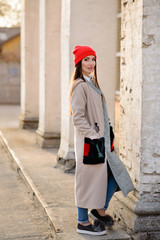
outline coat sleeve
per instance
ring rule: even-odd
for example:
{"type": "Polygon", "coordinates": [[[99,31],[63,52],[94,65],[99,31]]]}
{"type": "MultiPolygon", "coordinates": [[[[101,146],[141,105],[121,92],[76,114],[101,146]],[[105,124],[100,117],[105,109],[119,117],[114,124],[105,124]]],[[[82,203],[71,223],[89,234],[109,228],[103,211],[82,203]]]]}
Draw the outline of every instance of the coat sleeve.
{"type": "Polygon", "coordinates": [[[71,105],[73,120],[74,126],[78,132],[79,132],[86,137],[93,139],[99,138],[99,133],[97,133],[95,129],[91,126],[85,117],[87,100],[86,87],[86,83],[81,83],[77,85],[72,94],[71,99],[71,105]]]}

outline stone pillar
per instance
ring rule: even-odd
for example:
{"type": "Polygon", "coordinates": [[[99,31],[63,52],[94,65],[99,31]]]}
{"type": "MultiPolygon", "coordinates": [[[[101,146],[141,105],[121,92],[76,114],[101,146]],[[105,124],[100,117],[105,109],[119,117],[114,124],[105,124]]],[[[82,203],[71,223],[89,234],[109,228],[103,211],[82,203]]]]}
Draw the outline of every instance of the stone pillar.
{"type": "Polygon", "coordinates": [[[25,128],[37,128],[38,124],[39,96],[39,43],[39,0],[30,1],[24,0],[22,2],[22,14],[21,37],[21,106],[20,123],[20,127],[25,128]]]}
{"type": "Polygon", "coordinates": [[[70,33],[71,15],[70,17],[71,9],[71,2],[69,1],[62,0],[61,21],[61,138],[60,147],[57,155],[58,163],[67,165],[69,168],[75,165],[75,161],[73,141],[73,129],[72,125],[71,118],[69,115],[69,90],[70,80],[71,74],[73,70],[73,65],[71,64],[72,60],[70,44],[71,44],[72,40],[70,37],[70,33]]]}
{"type": "Polygon", "coordinates": [[[58,154],[59,159],[64,163],[69,162],[71,166],[74,165],[74,155],[73,132],[73,128],[72,121],[69,115],[68,95],[71,75],[74,69],[73,55],[72,51],[75,45],[89,45],[97,52],[98,77],[100,85],[106,97],[109,110],[110,117],[114,126],[114,101],[116,62],[115,56],[116,50],[116,1],[111,0],[105,1],[107,0],[72,0],[68,1],[62,0],[62,9],[61,32],[61,103],[61,142],[58,154]]]}
{"type": "Polygon", "coordinates": [[[146,0],[132,1],[122,0],[122,32],[121,55],[121,73],[120,116],[120,145],[119,149],[121,158],[127,167],[135,185],[135,191],[128,196],[125,200],[119,193],[116,195],[117,201],[117,207],[114,206],[115,213],[130,228],[139,233],[139,239],[160,239],[160,17],[160,12],[159,1],[150,1],[146,0]]]}
{"type": "Polygon", "coordinates": [[[40,104],[39,113],[39,124],[37,132],[37,140],[38,144],[42,147],[59,147],[60,137],[60,104],[61,100],[60,93],[60,25],[61,5],[61,1],[57,0],[40,0],[40,44],[39,48],[40,56],[40,63],[39,61],[40,69],[40,76],[39,99],[39,106],[40,104]]]}

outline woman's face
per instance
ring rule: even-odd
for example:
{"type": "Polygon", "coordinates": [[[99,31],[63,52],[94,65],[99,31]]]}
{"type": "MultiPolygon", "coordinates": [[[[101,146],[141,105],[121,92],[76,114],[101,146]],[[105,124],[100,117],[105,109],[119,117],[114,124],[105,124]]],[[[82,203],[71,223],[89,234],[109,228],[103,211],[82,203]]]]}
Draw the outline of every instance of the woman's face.
{"type": "Polygon", "coordinates": [[[86,76],[90,76],[88,75],[91,74],[94,70],[94,68],[96,64],[96,60],[95,56],[91,55],[89,56],[88,56],[83,59],[82,60],[81,64],[82,70],[82,74],[86,76]]]}

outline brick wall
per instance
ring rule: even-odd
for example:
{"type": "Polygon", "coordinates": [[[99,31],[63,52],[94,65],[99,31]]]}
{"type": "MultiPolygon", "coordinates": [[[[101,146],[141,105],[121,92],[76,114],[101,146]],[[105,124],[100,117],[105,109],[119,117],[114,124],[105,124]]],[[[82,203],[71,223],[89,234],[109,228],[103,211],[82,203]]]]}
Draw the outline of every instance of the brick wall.
{"type": "Polygon", "coordinates": [[[141,159],[142,163],[141,165],[142,171],[142,175],[140,180],[141,184],[141,193],[143,197],[153,201],[159,201],[160,187],[160,17],[160,5],[159,1],[149,1],[145,0],[143,8],[143,27],[142,50],[142,70],[143,74],[142,97],[142,106],[143,110],[142,114],[141,139],[141,150],[142,154],[141,159]]]}
{"type": "Polygon", "coordinates": [[[120,157],[126,165],[134,181],[137,190],[136,195],[138,197],[150,201],[156,200],[159,198],[160,186],[160,116],[160,53],[160,12],[159,1],[147,1],[149,0],[130,1],[122,0],[122,24],[121,47],[121,81],[120,86],[121,90],[120,109],[120,127],[119,131],[120,137],[120,157]]]}
{"type": "Polygon", "coordinates": [[[142,1],[123,1],[122,6],[121,45],[121,68],[120,91],[120,123],[119,130],[120,146],[119,144],[120,157],[127,167],[133,180],[137,190],[139,192],[137,183],[139,182],[140,174],[140,153],[141,115],[141,95],[142,73],[142,65],[141,61],[142,57],[141,48],[141,34],[142,22],[141,24],[142,9],[140,6],[142,1]]]}
{"type": "Polygon", "coordinates": [[[0,104],[19,104],[20,102],[20,35],[18,35],[13,38],[3,43],[0,47],[1,52],[0,53],[0,104]]]}
{"type": "Polygon", "coordinates": [[[9,63],[3,60],[0,60],[0,104],[19,104],[20,102],[20,64],[16,62],[9,62],[9,63]]]}

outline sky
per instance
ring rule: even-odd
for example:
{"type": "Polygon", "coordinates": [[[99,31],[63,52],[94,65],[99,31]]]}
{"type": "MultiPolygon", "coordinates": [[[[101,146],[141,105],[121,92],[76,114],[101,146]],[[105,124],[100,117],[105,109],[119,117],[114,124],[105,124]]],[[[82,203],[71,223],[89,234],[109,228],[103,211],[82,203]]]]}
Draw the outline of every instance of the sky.
{"type": "Polygon", "coordinates": [[[0,0],[0,27],[8,27],[6,28],[15,27],[20,27],[21,17],[21,0],[0,0]]]}

